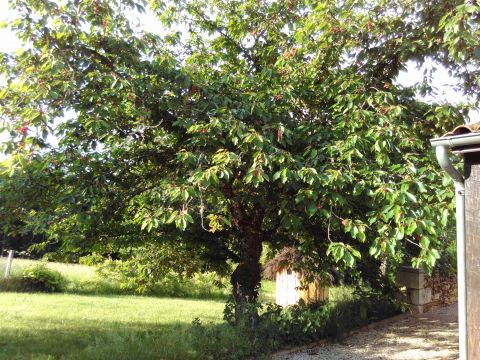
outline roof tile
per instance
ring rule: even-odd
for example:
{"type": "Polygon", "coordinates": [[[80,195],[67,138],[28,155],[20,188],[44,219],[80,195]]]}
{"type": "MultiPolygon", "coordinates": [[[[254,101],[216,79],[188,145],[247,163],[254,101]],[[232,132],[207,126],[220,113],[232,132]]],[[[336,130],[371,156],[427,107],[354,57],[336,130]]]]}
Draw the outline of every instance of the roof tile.
{"type": "Polygon", "coordinates": [[[452,136],[463,135],[473,133],[480,133],[480,122],[476,122],[478,123],[468,124],[458,126],[450,132],[447,133],[443,135],[443,137],[452,136]]]}

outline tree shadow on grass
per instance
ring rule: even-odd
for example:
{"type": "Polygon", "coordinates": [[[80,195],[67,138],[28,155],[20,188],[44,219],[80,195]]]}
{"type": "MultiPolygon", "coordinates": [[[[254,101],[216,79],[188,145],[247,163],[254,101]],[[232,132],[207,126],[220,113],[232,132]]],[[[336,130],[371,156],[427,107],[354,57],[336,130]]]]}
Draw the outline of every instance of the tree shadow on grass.
{"type": "Polygon", "coordinates": [[[200,329],[196,326],[183,323],[161,324],[152,324],[140,322],[85,322],[44,319],[43,326],[36,327],[7,328],[3,329],[0,339],[0,359],[169,359],[190,359],[205,358],[204,349],[199,349],[203,341],[209,341],[205,335],[212,334],[224,334],[223,338],[219,338],[220,346],[234,347],[243,340],[237,338],[229,325],[225,324],[207,324],[200,329]]]}

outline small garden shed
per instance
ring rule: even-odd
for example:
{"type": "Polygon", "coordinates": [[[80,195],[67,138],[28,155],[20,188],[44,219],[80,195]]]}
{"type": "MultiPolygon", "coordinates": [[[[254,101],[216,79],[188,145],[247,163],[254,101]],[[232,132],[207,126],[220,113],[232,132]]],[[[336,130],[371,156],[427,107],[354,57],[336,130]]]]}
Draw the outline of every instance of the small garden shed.
{"type": "Polygon", "coordinates": [[[299,303],[301,299],[307,304],[328,300],[329,293],[329,289],[322,281],[321,277],[317,275],[307,274],[302,270],[302,263],[306,263],[307,259],[299,253],[297,249],[290,247],[286,247],[274,258],[265,264],[264,273],[266,277],[276,281],[276,304],[283,306],[294,305],[299,303]]]}

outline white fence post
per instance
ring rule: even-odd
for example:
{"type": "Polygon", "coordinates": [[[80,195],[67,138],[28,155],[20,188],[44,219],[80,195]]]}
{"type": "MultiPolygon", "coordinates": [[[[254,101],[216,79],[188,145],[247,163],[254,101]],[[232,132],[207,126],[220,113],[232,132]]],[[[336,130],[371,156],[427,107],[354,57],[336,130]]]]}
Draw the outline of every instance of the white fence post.
{"type": "Polygon", "coordinates": [[[8,255],[7,264],[5,270],[5,278],[7,279],[9,277],[11,269],[12,261],[13,263],[14,250],[10,250],[8,255]]]}

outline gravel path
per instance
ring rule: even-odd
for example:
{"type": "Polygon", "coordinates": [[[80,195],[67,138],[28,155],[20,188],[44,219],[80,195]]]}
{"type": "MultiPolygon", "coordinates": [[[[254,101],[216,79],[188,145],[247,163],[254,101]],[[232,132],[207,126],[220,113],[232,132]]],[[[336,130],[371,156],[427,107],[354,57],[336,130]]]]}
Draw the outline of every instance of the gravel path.
{"type": "Polygon", "coordinates": [[[418,360],[423,359],[448,360],[458,359],[458,340],[457,305],[450,305],[424,314],[410,315],[401,315],[390,320],[381,322],[355,332],[337,343],[326,343],[298,351],[283,352],[273,356],[272,360],[370,360],[374,359],[397,360],[418,360]]]}

